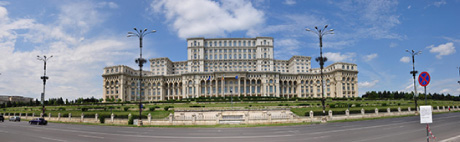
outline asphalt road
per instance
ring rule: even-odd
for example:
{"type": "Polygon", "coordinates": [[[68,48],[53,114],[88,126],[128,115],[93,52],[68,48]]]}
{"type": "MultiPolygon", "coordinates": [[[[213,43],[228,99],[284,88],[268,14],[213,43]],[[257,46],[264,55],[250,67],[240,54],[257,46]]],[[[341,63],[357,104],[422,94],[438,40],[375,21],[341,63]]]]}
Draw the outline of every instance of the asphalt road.
{"type": "MultiPolygon", "coordinates": [[[[100,142],[126,142],[151,141],[160,142],[164,141],[171,142],[201,142],[205,141],[216,142],[240,142],[244,141],[253,142],[304,142],[308,141],[317,142],[329,142],[333,141],[346,142],[419,142],[426,141],[426,124],[420,124],[420,120],[419,116],[413,116],[411,117],[397,118],[374,120],[309,125],[295,126],[282,126],[266,127],[244,128],[137,128],[133,127],[99,126],[51,123],[46,126],[29,125],[28,122],[0,122],[0,142],[91,142],[95,141],[100,142]]],[[[453,141],[460,142],[460,113],[446,113],[433,116],[433,124],[430,124],[431,129],[436,138],[437,142],[453,141]]]]}

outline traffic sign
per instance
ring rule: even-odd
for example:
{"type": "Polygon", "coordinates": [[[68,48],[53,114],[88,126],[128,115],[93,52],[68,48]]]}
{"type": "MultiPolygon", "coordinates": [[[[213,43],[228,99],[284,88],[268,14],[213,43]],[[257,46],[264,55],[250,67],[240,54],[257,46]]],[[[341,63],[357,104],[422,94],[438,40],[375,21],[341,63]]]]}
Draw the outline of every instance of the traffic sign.
{"type": "Polygon", "coordinates": [[[426,72],[423,72],[419,75],[418,80],[420,85],[423,86],[427,86],[429,83],[431,79],[430,75],[426,72]]]}

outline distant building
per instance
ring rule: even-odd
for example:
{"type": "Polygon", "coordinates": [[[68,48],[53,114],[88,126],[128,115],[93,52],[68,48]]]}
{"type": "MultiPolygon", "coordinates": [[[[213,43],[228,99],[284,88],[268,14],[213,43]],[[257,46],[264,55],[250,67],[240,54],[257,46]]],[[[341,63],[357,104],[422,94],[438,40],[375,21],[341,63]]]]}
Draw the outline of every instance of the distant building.
{"type": "Polygon", "coordinates": [[[1,96],[0,94],[0,104],[8,102],[8,101],[13,102],[22,102],[27,103],[34,100],[34,98],[19,96],[1,96]]]}
{"type": "MultiPolygon", "coordinates": [[[[124,65],[105,67],[103,73],[103,96],[104,102],[108,99],[127,101],[135,101],[139,99],[139,94],[138,85],[142,87],[141,95],[143,101],[158,101],[202,97],[255,96],[284,97],[317,98],[321,97],[320,68],[311,68],[311,57],[305,56],[294,56],[287,60],[278,60],[274,59],[274,39],[270,37],[259,37],[255,38],[218,38],[214,39],[196,38],[191,38],[187,39],[187,61],[172,62],[168,57],[150,59],[150,71],[143,71],[143,84],[139,85],[139,71],[124,65]]],[[[357,64],[338,62],[325,67],[323,71],[324,75],[325,97],[357,97],[358,93],[357,64]]]]}

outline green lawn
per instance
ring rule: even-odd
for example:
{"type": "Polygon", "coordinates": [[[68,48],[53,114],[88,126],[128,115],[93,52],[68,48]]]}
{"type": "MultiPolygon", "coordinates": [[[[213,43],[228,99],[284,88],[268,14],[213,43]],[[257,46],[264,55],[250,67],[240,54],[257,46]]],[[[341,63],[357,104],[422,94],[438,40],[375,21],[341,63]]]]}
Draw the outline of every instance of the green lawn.
{"type": "MultiPolygon", "coordinates": [[[[83,105],[61,106],[46,106],[46,114],[51,113],[52,116],[57,116],[60,112],[62,117],[66,117],[68,113],[72,113],[72,117],[80,117],[81,113],[83,113],[88,117],[93,117],[96,113],[100,116],[106,115],[107,117],[112,112],[116,115],[125,118],[130,113],[136,117],[139,113],[137,104],[100,104],[98,105],[83,105]],[[82,108],[86,108],[87,110],[82,111],[82,108]],[[126,112],[124,108],[128,109],[126,112]]],[[[350,111],[359,111],[362,107],[366,110],[371,111],[377,108],[380,110],[386,110],[386,108],[396,109],[400,106],[402,110],[407,110],[408,106],[414,108],[414,102],[410,100],[343,100],[331,101],[330,99],[326,101],[327,106],[326,111],[331,110],[335,112],[344,112],[351,103],[350,111]]],[[[264,109],[268,107],[273,107],[275,106],[283,108],[290,108],[293,113],[300,116],[304,116],[306,112],[313,111],[317,112],[322,110],[321,101],[317,100],[301,101],[294,101],[260,102],[246,102],[238,101],[233,103],[233,107],[248,109],[264,109]]],[[[172,110],[166,111],[163,109],[168,106],[172,106],[177,109],[185,109],[193,107],[199,107],[210,108],[214,107],[220,109],[222,108],[231,109],[231,103],[227,102],[205,103],[189,102],[191,103],[144,103],[145,108],[142,113],[143,117],[146,117],[151,112],[152,118],[166,118],[169,114],[174,112],[172,110]],[[159,107],[153,111],[149,111],[149,109],[154,107],[159,107]]],[[[16,112],[17,113],[34,113],[37,117],[41,112],[41,106],[37,106],[35,107],[20,107],[4,108],[0,110],[0,113],[16,112]]],[[[456,105],[460,106],[460,102],[448,101],[437,101],[429,100],[427,104],[434,106],[449,106],[456,105]]],[[[419,100],[417,104],[422,105],[425,104],[423,100],[419,100]]]]}

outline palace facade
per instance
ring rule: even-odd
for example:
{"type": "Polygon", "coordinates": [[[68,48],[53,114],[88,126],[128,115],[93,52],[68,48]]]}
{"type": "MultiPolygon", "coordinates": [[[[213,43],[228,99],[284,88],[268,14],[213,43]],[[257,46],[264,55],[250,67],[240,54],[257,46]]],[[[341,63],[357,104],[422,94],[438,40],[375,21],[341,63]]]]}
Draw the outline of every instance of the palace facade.
{"type": "MultiPolygon", "coordinates": [[[[168,57],[150,59],[150,71],[143,71],[142,83],[139,83],[139,70],[123,65],[105,67],[103,73],[103,101],[111,100],[132,101],[138,101],[140,92],[143,101],[153,101],[176,100],[186,98],[206,97],[251,96],[284,97],[316,98],[321,97],[320,68],[311,68],[311,57],[305,56],[294,56],[287,60],[274,60],[274,39],[270,37],[257,37],[255,38],[215,38],[211,39],[199,38],[187,38],[187,61],[172,62],[168,57]],[[142,90],[137,89],[140,85],[142,90]]],[[[357,64],[338,62],[323,68],[325,97],[358,97],[357,64]]]]}

